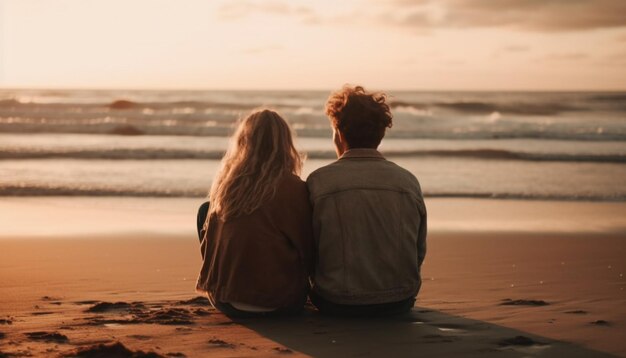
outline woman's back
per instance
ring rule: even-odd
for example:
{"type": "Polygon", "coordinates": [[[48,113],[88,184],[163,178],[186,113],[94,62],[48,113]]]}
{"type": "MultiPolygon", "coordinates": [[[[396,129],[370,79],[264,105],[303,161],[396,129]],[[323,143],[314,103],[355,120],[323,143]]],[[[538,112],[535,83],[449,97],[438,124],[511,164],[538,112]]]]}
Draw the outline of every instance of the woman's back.
{"type": "Polygon", "coordinates": [[[309,287],[308,278],[312,268],[313,243],[311,209],[306,184],[298,177],[303,162],[293,144],[291,131],[286,121],[275,112],[268,110],[260,110],[252,113],[241,122],[233,138],[232,143],[222,162],[223,166],[213,182],[210,194],[211,202],[205,222],[201,246],[203,265],[197,283],[197,290],[206,292],[218,308],[226,313],[241,314],[236,308],[245,306],[279,312],[293,312],[302,309],[309,287]]]}
{"type": "Polygon", "coordinates": [[[289,174],[284,176],[274,197],[252,213],[222,220],[216,213],[210,213],[201,247],[204,262],[197,284],[198,290],[212,293],[214,300],[221,302],[235,302],[264,307],[285,307],[300,303],[305,299],[309,287],[308,279],[312,266],[313,244],[311,222],[311,211],[306,184],[297,176],[289,174]]]}

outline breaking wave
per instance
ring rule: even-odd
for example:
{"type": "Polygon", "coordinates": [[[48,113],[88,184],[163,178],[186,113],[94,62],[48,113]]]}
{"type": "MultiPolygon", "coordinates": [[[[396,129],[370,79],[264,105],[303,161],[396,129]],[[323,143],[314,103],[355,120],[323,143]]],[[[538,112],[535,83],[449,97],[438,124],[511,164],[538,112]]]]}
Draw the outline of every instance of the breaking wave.
{"type": "MultiPolygon", "coordinates": [[[[17,150],[0,149],[0,160],[31,159],[99,159],[122,160],[147,160],[170,159],[197,159],[220,160],[224,154],[225,150],[178,149],[170,148],[164,149],[142,148],[137,149],[117,148],[92,150],[88,149],[66,149],[48,150],[21,148],[17,150]]],[[[595,154],[539,153],[494,149],[479,149],[439,150],[430,149],[426,150],[382,150],[383,154],[388,157],[441,157],[487,159],[539,161],[584,162],[617,163],[626,163],[626,154],[595,154]]],[[[302,153],[309,159],[336,159],[335,151],[330,150],[315,150],[302,153]]]]}
{"type": "MultiPolygon", "coordinates": [[[[80,186],[82,187],[31,185],[0,185],[0,196],[68,196],[135,197],[191,197],[196,198],[205,197],[207,193],[206,189],[169,189],[165,190],[124,188],[96,187],[80,186]]],[[[425,189],[423,197],[430,198],[473,198],[498,199],[543,200],[588,201],[602,201],[617,202],[626,200],[626,195],[598,195],[590,194],[570,195],[531,193],[525,194],[486,192],[464,192],[460,191],[448,192],[432,192],[425,189]]]]}

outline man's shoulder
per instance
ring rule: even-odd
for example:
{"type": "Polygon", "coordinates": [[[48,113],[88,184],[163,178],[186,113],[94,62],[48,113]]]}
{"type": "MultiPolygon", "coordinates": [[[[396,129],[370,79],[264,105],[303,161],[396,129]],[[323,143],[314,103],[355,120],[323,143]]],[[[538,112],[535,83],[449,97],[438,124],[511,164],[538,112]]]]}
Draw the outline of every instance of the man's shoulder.
{"type": "Polygon", "coordinates": [[[391,161],[387,160],[380,160],[368,162],[359,162],[340,159],[314,171],[307,177],[307,184],[312,195],[313,194],[330,191],[339,187],[344,189],[349,187],[362,185],[374,187],[380,185],[388,187],[391,186],[410,191],[417,195],[421,196],[421,188],[419,182],[413,173],[391,161]]]}
{"type": "Polygon", "coordinates": [[[415,175],[412,172],[405,168],[399,165],[394,162],[387,160],[386,162],[389,166],[391,170],[393,170],[396,174],[401,176],[407,180],[413,182],[419,186],[419,182],[415,175]]]}
{"type": "Polygon", "coordinates": [[[336,171],[341,169],[339,165],[339,160],[336,160],[336,161],[321,167],[315,170],[309,174],[306,180],[307,184],[308,184],[316,180],[325,175],[336,171]]]}

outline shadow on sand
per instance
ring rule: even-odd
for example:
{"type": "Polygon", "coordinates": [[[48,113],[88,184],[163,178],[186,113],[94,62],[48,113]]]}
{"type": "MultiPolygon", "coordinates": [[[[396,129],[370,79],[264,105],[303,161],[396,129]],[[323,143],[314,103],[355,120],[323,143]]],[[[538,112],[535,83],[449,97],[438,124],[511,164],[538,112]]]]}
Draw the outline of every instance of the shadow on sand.
{"type": "Polygon", "coordinates": [[[409,315],[395,318],[379,318],[341,319],[322,316],[309,310],[301,317],[264,320],[237,320],[238,323],[288,348],[279,353],[289,354],[292,350],[316,357],[353,357],[357,356],[386,357],[449,357],[453,356],[474,357],[518,357],[533,356],[556,357],[612,357],[612,355],[577,346],[573,344],[553,340],[497,325],[447,314],[432,310],[415,307],[409,315]]]}

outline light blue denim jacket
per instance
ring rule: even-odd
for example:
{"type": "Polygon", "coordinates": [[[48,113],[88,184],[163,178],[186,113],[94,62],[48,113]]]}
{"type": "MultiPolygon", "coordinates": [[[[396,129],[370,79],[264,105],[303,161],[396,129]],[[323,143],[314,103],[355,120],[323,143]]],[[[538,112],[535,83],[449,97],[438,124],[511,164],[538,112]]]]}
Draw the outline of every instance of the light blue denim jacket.
{"type": "Polygon", "coordinates": [[[313,282],[316,293],[329,301],[340,304],[374,304],[400,301],[417,295],[421,285],[420,269],[426,253],[426,237],[427,231],[426,210],[419,182],[410,172],[387,160],[375,149],[353,149],[344,153],[339,160],[315,171],[308,177],[307,183],[313,208],[313,227],[317,252],[313,282]]]}

